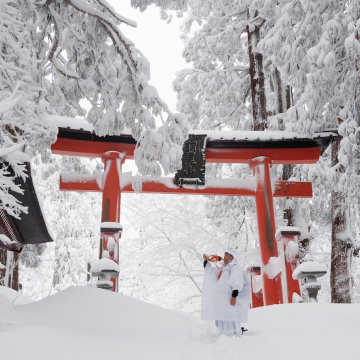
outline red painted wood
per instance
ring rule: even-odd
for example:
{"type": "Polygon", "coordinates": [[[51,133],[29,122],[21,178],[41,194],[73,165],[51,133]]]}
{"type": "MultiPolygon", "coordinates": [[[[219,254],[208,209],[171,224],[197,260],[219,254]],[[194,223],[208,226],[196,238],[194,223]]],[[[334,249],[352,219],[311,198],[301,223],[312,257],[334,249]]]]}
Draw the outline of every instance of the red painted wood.
{"type": "Polygon", "coordinates": [[[288,303],[292,303],[293,294],[296,293],[301,297],[300,287],[299,280],[295,280],[291,277],[293,272],[299,264],[299,262],[287,262],[286,265],[287,286],[288,288],[288,303]]]}
{"type": "Polygon", "coordinates": [[[275,190],[273,194],[273,197],[293,197],[310,198],[313,196],[312,187],[312,183],[310,182],[301,182],[281,181],[277,181],[275,185],[275,190]]]}
{"type": "MultiPolygon", "coordinates": [[[[102,161],[104,164],[103,189],[102,208],[102,222],[113,222],[120,223],[120,213],[121,197],[120,178],[122,158],[122,154],[112,151],[103,154],[102,161]]],[[[119,233],[101,233],[100,255],[100,259],[104,250],[109,251],[112,260],[119,264],[119,233]],[[115,241],[115,249],[108,249],[108,243],[109,237],[113,237],[115,241]]],[[[118,279],[112,278],[113,286],[112,292],[118,292],[118,279]]]]}
{"type": "MultiPolygon", "coordinates": [[[[256,148],[254,149],[246,148],[242,149],[236,148],[206,148],[206,162],[211,163],[250,163],[251,159],[261,156],[271,158],[274,164],[309,164],[316,163],[320,156],[321,147],[316,148],[303,148],[299,149],[287,148],[281,149],[277,148],[269,149],[256,148]]],[[[90,141],[84,140],[58,138],[56,142],[51,146],[52,153],[61,155],[89,157],[101,157],[105,152],[112,151],[117,151],[125,154],[125,159],[133,159],[135,146],[133,144],[90,141]]]]}
{"type": "Polygon", "coordinates": [[[283,304],[283,298],[280,274],[274,278],[270,278],[266,270],[271,257],[278,257],[278,250],[275,235],[275,221],[273,205],[273,197],[271,189],[270,171],[270,167],[272,163],[271,159],[262,157],[253,159],[250,165],[253,170],[254,175],[256,179],[256,193],[255,197],[258,227],[260,251],[262,266],[264,301],[264,305],[283,304]]]}
{"type": "MultiPolygon", "coordinates": [[[[95,178],[91,179],[90,180],[88,175],[86,175],[87,180],[85,180],[63,181],[61,174],[60,176],[60,180],[59,187],[60,191],[67,191],[88,192],[102,192],[102,190],[97,182],[95,178]]],[[[81,177],[81,175],[80,175],[76,177],[81,177]]]]}
{"type": "MultiPolygon", "coordinates": [[[[166,194],[189,195],[210,195],[233,196],[255,196],[255,192],[247,188],[213,187],[208,187],[203,189],[175,188],[170,188],[162,183],[153,181],[144,181],[143,186],[142,193],[157,193],[166,194]]],[[[309,182],[295,182],[277,181],[273,197],[312,197],[312,184],[309,182]]],[[[68,181],[63,181],[60,175],[60,191],[98,192],[102,191],[94,177],[92,180],[89,175],[85,175],[83,180],[79,175],[80,180],[68,181]]],[[[133,193],[132,185],[128,184],[121,189],[122,193],[133,193]]],[[[226,180],[223,180],[223,184],[226,185],[226,180]]]]}
{"type": "Polygon", "coordinates": [[[291,258],[287,255],[286,248],[287,244],[291,241],[297,243],[297,236],[290,236],[282,235],[283,244],[284,248],[285,259],[286,269],[286,274],[288,293],[288,303],[292,303],[293,294],[296,293],[300,296],[301,296],[299,280],[294,280],[292,276],[293,272],[300,263],[299,257],[291,258]]]}
{"type": "Polygon", "coordinates": [[[51,150],[53,154],[56,154],[70,156],[93,157],[101,158],[104,153],[111,151],[115,151],[126,154],[126,159],[133,159],[135,146],[134,144],[104,142],[101,142],[84,140],[57,138],[56,142],[51,145],[51,150]]]}
{"type": "Polygon", "coordinates": [[[248,271],[248,273],[250,278],[251,288],[251,308],[255,308],[264,306],[263,294],[263,290],[260,291],[256,293],[253,290],[254,286],[253,285],[253,275],[257,275],[260,276],[261,274],[261,270],[256,270],[252,269],[248,271]]]}
{"type": "Polygon", "coordinates": [[[267,149],[257,148],[253,149],[249,148],[242,149],[238,148],[206,148],[206,161],[212,163],[250,163],[252,158],[261,157],[267,157],[271,159],[273,164],[309,164],[316,163],[320,157],[321,147],[317,148],[304,148],[298,149],[290,148],[278,149],[280,148],[267,149]]]}

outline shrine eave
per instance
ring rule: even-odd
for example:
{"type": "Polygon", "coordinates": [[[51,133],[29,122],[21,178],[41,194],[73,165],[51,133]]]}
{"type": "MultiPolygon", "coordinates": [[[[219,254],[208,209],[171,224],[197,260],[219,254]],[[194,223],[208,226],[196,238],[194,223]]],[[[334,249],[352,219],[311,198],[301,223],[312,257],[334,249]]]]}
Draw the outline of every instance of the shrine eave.
{"type": "MultiPolygon", "coordinates": [[[[272,139],[208,139],[206,145],[206,161],[209,163],[249,163],[250,160],[256,157],[263,156],[269,157],[276,164],[305,164],[316,163],[320,156],[333,141],[339,140],[339,136],[334,132],[324,133],[311,139],[307,138],[288,137],[272,139]]],[[[106,136],[101,137],[90,131],[78,130],[67,128],[59,128],[58,137],[57,141],[51,147],[54,154],[89,157],[101,157],[106,151],[117,151],[125,153],[125,159],[133,159],[136,142],[132,135],[106,136]]]]}
{"type": "Polygon", "coordinates": [[[6,236],[10,241],[6,243],[0,241],[0,248],[11,251],[17,252],[21,252],[23,245],[30,244],[40,244],[54,241],[53,240],[48,229],[37,195],[34,185],[31,172],[30,163],[25,163],[28,175],[28,176],[25,180],[21,177],[15,177],[15,183],[24,191],[22,194],[11,191],[10,192],[22,205],[28,208],[28,213],[21,213],[21,219],[18,219],[10,215],[4,210],[0,210],[0,233],[6,236]]]}

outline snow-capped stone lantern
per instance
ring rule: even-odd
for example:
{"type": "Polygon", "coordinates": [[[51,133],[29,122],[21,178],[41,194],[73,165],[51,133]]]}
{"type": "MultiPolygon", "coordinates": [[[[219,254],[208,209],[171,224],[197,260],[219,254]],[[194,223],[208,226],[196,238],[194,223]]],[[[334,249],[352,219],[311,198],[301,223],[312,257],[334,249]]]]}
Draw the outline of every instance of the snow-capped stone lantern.
{"type": "Polygon", "coordinates": [[[98,280],[96,284],[97,287],[103,289],[108,290],[112,290],[114,285],[113,280],[118,278],[120,271],[119,265],[114,261],[109,258],[110,257],[109,253],[106,249],[103,253],[103,258],[95,262],[92,266],[91,271],[91,275],[94,277],[98,277],[98,280]]]}
{"type": "Polygon", "coordinates": [[[326,275],[327,271],[325,264],[320,264],[313,261],[310,255],[306,255],[303,259],[303,262],[294,270],[293,275],[293,279],[298,280],[302,279],[304,283],[302,289],[303,293],[306,293],[308,298],[308,302],[317,302],[317,295],[321,287],[321,285],[317,282],[317,278],[326,275]]]}

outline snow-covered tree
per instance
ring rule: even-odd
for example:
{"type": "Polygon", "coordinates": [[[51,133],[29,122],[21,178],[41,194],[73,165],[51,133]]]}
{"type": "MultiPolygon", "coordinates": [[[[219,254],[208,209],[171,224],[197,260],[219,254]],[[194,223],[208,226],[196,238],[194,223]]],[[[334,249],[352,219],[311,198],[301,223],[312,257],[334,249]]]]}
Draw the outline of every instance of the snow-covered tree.
{"type": "MultiPolygon", "coordinates": [[[[123,195],[123,211],[125,215],[122,222],[126,224],[120,245],[120,262],[122,269],[119,280],[119,292],[166,307],[180,309],[190,312],[199,312],[201,301],[203,266],[202,253],[223,255],[224,250],[230,247],[235,247],[239,254],[239,261],[242,266],[255,262],[259,255],[258,243],[255,236],[256,226],[252,225],[253,214],[237,214],[240,219],[239,223],[234,224],[232,218],[222,205],[220,197],[213,197],[217,204],[218,212],[211,217],[206,209],[208,198],[200,196],[146,195],[123,195]]],[[[235,198],[228,197],[230,202],[235,198]]],[[[215,205],[209,210],[214,211],[215,205]]],[[[234,207],[234,213],[238,208],[234,207]]]]}
{"type": "Polygon", "coordinates": [[[120,25],[137,26],[134,22],[116,13],[106,0],[46,0],[42,1],[26,0],[0,0],[0,7],[0,144],[0,207],[17,218],[28,210],[18,202],[13,194],[24,191],[13,182],[17,176],[27,177],[23,161],[29,161],[37,150],[45,151],[56,138],[56,126],[46,122],[46,113],[62,115],[72,117],[85,116],[100,136],[121,134],[125,127],[130,129],[133,136],[138,141],[134,159],[141,174],[159,176],[161,172],[160,162],[165,173],[173,172],[181,166],[182,144],[187,135],[188,126],[186,116],[172,113],[160,98],[155,88],[148,83],[150,76],[150,65],[146,58],[120,30],[120,25]],[[88,112],[82,105],[85,101],[92,107],[88,112]],[[155,130],[157,120],[163,124],[159,130],[155,130]],[[26,157],[22,152],[27,152],[31,157],[26,157]]]}
{"type": "Polygon", "coordinates": [[[155,88],[148,83],[150,76],[150,65],[146,58],[121,32],[120,25],[137,26],[134,22],[120,15],[104,0],[80,0],[44,1],[22,0],[11,1],[0,0],[0,42],[1,46],[0,59],[0,113],[1,119],[0,144],[0,190],[1,206],[14,217],[27,210],[9,193],[23,191],[14,184],[14,176],[27,176],[22,161],[28,160],[14,151],[26,151],[31,155],[37,150],[47,148],[55,141],[56,127],[45,121],[44,113],[55,113],[72,117],[86,116],[98,135],[118,135],[127,127],[138,142],[135,159],[141,174],[158,176],[161,172],[159,160],[165,172],[173,172],[181,166],[182,144],[187,135],[188,126],[186,116],[172,113],[160,98],[155,88]],[[83,99],[91,105],[89,113],[79,104],[83,99]],[[155,131],[156,119],[164,123],[160,130],[155,131]]]}
{"type": "Polygon", "coordinates": [[[332,183],[332,249],[331,285],[333,302],[351,302],[351,257],[357,246],[352,229],[358,228],[355,219],[351,220],[350,215],[354,206],[352,198],[353,191],[358,191],[358,138],[359,114],[358,100],[359,78],[359,1],[340,1],[325,0],[304,2],[285,1],[285,6],[275,8],[277,19],[273,28],[258,46],[280,70],[288,83],[293,86],[295,102],[287,113],[287,124],[289,128],[310,136],[325,129],[338,128],[339,134],[343,136],[341,143],[334,143],[332,150],[331,168],[326,172],[332,183]]]}
{"type": "Polygon", "coordinates": [[[49,146],[55,139],[55,127],[45,122],[42,116],[44,109],[39,103],[43,89],[37,80],[38,74],[37,67],[38,63],[33,52],[32,8],[31,3],[25,0],[13,1],[0,0],[0,7],[0,133],[0,207],[18,219],[21,212],[28,211],[16,199],[11,193],[21,193],[22,189],[14,183],[14,178],[18,176],[27,177],[23,161],[30,160],[20,153],[26,148],[34,150],[49,146]]]}
{"type": "Polygon", "coordinates": [[[199,128],[212,128],[249,129],[264,129],[256,126],[257,121],[271,129],[288,129],[310,136],[327,129],[338,129],[343,138],[341,144],[333,143],[332,162],[328,153],[318,166],[283,166],[283,180],[294,177],[300,180],[312,180],[316,197],[311,203],[303,200],[282,200],[287,225],[300,225],[307,237],[304,241],[304,248],[308,248],[309,240],[318,236],[309,232],[311,222],[315,222],[314,230],[322,218],[330,219],[329,196],[332,190],[332,290],[334,302],[349,302],[351,298],[351,256],[358,248],[354,235],[359,226],[356,209],[358,201],[350,195],[358,192],[358,176],[359,60],[359,3],[354,0],[337,1],[333,0],[309,1],[286,0],[200,1],[139,1],[132,2],[143,11],[151,2],[160,7],[164,18],[174,9],[180,15],[186,11],[183,27],[185,44],[184,57],[193,64],[193,68],[180,71],[174,84],[179,96],[179,109],[188,114],[191,122],[199,128]],[[324,204],[327,212],[317,218],[312,218],[324,204]],[[250,93],[252,101],[252,113],[249,108],[250,93]],[[237,79],[230,76],[234,72],[238,74],[237,79]],[[195,31],[192,27],[193,23],[198,27],[195,31]],[[253,68],[257,73],[253,77],[253,68]],[[231,118],[235,115],[237,122],[231,118]]]}
{"type": "Polygon", "coordinates": [[[87,100],[91,107],[86,117],[94,127],[96,133],[101,136],[121,134],[125,127],[129,128],[133,136],[139,142],[135,154],[135,161],[141,174],[158,176],[162,173],[157,159],[166,172],[177,170],[181,165],[182,144],[187,135],[188,127],[186,117],[180,114],[174,114],[160,98],[155,88],[148,83],[150,76],[150,64],[143,54],[121,32],[120,25],[137,26],[134,22],[116,13],[106,0],[72,0],[54,1],[50,0],[34,3],[38,17],[35,26],[37,27],[36,46],[38,56],[42,61],[41,66],[44,72],[43,83],[47,90],[45,101],[49,111],[55,111],[59,114],[73,117],[86,115],[86,111],[80,104],[80,100],[87,100]],[[162,129],[156,132],[156,118],[163,123],[162,129]]]}
{"type": "Polygon", "coordinates": [[[97,259],[100,234],[99,223],[101,216],[101,194],[95,193],[60,192],[58,188],[58,180],[61,171],[81,173],[91,173],[97,166],[96,161],[92,159],[52,156],[44,162],[38,154],[33,160],[33,175],[37,188],[37,193],[42,203],[42,207],[50,230],[55,241],[54,243],[47,243],[46,250],[34,255],[34,249],[28,249],[20,255],[20,281],[23,286],[23,293],[34,299],[38,299],[71,286],[81,286],[93,284],[93,280],[88,281],[88,264],[92,264],[97,259]]]}

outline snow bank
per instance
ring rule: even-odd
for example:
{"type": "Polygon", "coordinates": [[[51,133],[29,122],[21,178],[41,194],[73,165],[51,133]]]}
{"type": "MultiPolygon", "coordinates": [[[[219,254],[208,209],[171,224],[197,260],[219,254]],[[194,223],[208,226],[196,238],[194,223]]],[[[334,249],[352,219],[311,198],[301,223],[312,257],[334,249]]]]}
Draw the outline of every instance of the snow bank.
{"type": "MultiPolygon", "coordinates": [[[[8,298],[0,294],[0,334],[4,332],[11,331],[21,326],[22,324],[20,318],[13,308],[13,306],[8,298]]],[[[4,343],[2,343],[1,335],[0,336],[0,344],[1,354],[4,347],[4,343]]],[[[1,358],[4,359],[11,359],[2,356],[1,358]]]]}
{"type": "Polygon", "coordinates": [[[6,297],[9,301],[15,305],[22,305],[26,304],[34,302],[33,301],[33,300],[12,289],[8,288],[9,287],[0,286],[0,296],[2,296],[6,297]]]}
{"type": "Polygon", "coordinates": [[[216,329],[212,322],[203,322],[195,316],[177,311],[168,310],[121,295],[89,287],[78,287],[68,289],[50,297],[31,304],[11,307],[7,301],[6,310],[0,304],[0,312],[12,314],[11,322],[16,325],[2,326],[0,339],[1,359],[12,360],[34,359],[39,360],[119,359],[124,360],[185,360],[189,359],[204,360],[232,359],[243,360],[289,360],[301,360],[305,358],[334,360],[339,359],[353,360],[358,359],[358,353],[350,346],[344,346],[340,344],[356,344],[360,333],[360,305],[322,304],[293,304],[264,307],[250,310],[249,322],[246,326],[250,331],[241,338],[219,337],[216,329]]]}

